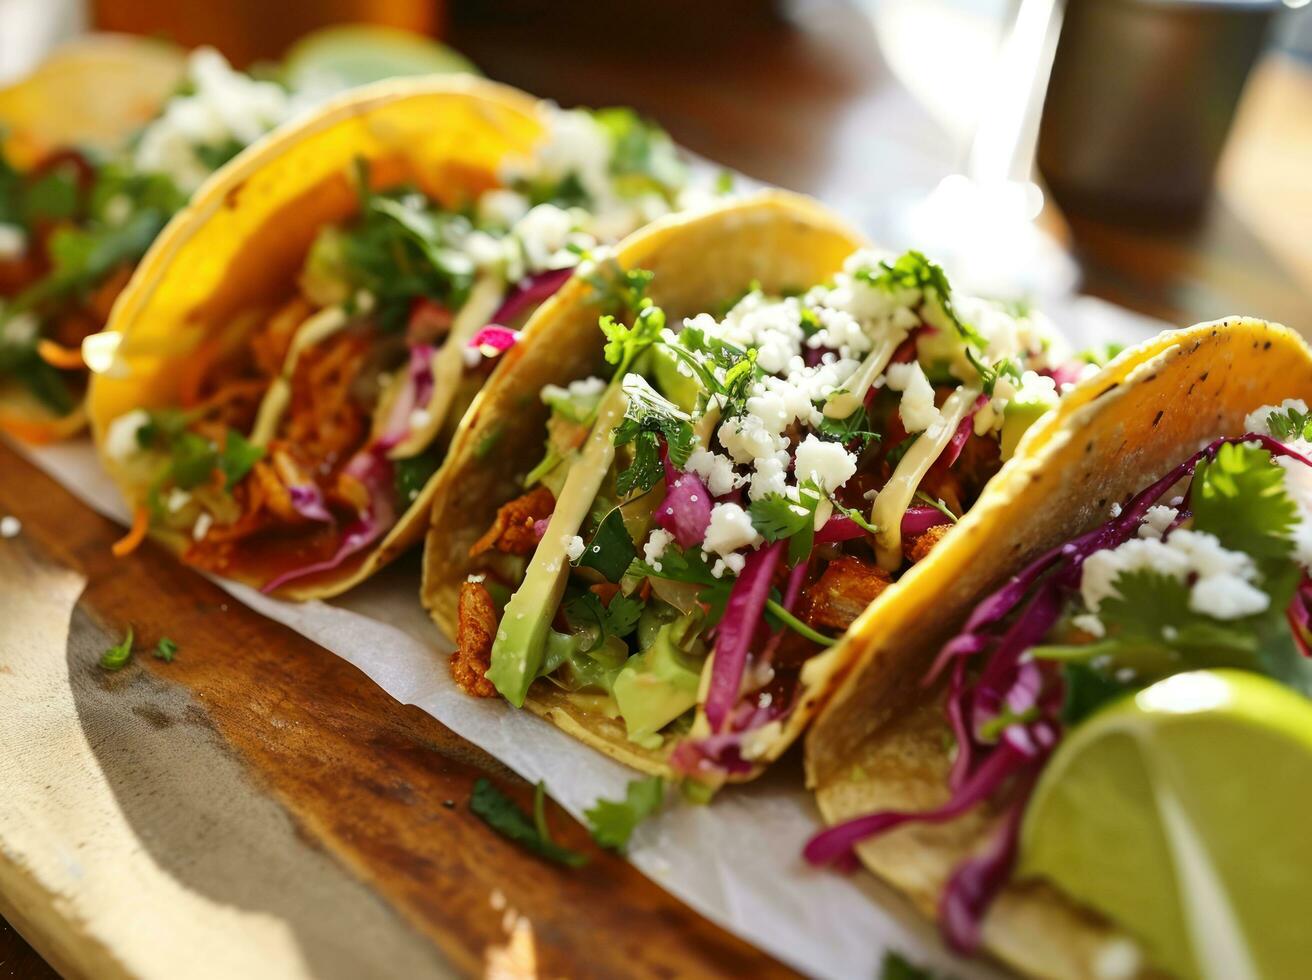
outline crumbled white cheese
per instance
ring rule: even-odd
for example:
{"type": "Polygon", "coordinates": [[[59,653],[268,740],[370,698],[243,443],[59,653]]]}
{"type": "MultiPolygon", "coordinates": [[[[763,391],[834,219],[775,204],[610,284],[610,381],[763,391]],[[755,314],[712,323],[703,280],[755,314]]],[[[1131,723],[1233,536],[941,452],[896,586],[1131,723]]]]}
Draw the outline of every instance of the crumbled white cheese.
{"type": "Polygon", "coordinates": [[[755,502],[768,496],[785,494],[788,489],[787,476],[790,458],[786,451],[780,451],[772,455],[762,457],[756,460],[748,489],[748,497],[755,502]]]}
{"type": "MultiPolygon", "coordinates": [[[[1114,519],[1119,517],[1123,510],[1122,505],[1118,502],[1113,502],[1110,506],[1109,510],[1110,516],[1114,519]]],[[[1156,536],[1160,537],[1160,533],[1156,536]]]]}
{"type": "Polygon", "coordinates": [[[11,515],[6,515],[0,519],[0,538],[15,538],[21,531],[22,525],[18,518],[11,515]]]}
{"type": "Polygon", "coordinates": [[[565,551],[571,562],[576,561],[584,555],[585,548],[585,544],[580,535],[574,535],[566,539],[565,551]]]}
{"type": "Polygon", "coordinates": [[[1308,411],[1308,405],[1301,399],[1286,399],[1278,405],[1266,405],[1257,409],[1246,416],[1244,424],[1246,432],[1253,432],[1270,435],[1269,420],[1272,415],[1281,415],[1292,411],[1302,414],[1308,411]]]}
{"type": "Polygon", "coordinates": [[[113,420],[107,428],[103,446],[103,450],[108,457],[116,462],[123,462],[129,457],[139,451],[137,436],[140,429],[149,423],[149,413],[143,409],[135,409],[124,414],[113,420]]]}
{"type": "Polygon", "coordinates": [[[1148,570],[1183,581],[1191,581],[1189,606],[1192,611],[1222,620],[1236,619],[1263,611],[1269,606],[1270,596],[1254,585],[1258,572],[1252,558],[1245,553],[1228,550],[1212,534],[1180,528],[1173,532],[1166,540],[1134,538],[1114,548],[1095,552],[1084,561],[1081,582],[1081,594],[1088,609],[1096,614],[1103,600],[1117,593],[1114,581],[1124,572],[1148,570]]]}
{"type": "Polygon", "coordinates": [[[416,408],[411,411],[408,420],[409,429],[413,432],[424,430],[432,421],[432,415],[427,409],[421,408],[416,408]]]}
{"type": "Polygon", "coordinates": [[[208,533],[213,523],[213,516],[207,511],[201,511],[196,520],[193,526],[192,534],[193,540],[200,541],[204,539],[208,533]]]}
{"type": "MultiPolygon", "coordinates": [[[[1178,512],[1175,508],[1163,505],[1154,505],[1148,509],[1137,532],[1139,538],[1160,540],[1178,516],[1178,512]]],[[[1119,504],[1116,512],[1112,516],[1119,516],[1119,504]]]]}
{"type": "Polygon", "coordinates": [[[759,546],[764,541],[755,529],[747,512],[737,503],[719,503],[713,506],[703,545],[705,551],[725,556],[741,548],[759,546]]]}
{"type": "Polygon", "coordinates": [[[1105,627],[1101,620],[1093,613],[1085,613],[1072,617],[1071,621],[1072,625],[1096,638],[1102,638],[1105,634],[1105,627]]]}
{"type": "Polygon", "coordinates": [[[473,584],[481,583],[485,581],[486,575],[483,573],[472,573],[467,576],[466,581],[473,584]]]}
{"type": "Polygon", "coordinates": [[[921,432],[942,422],[942,414],[936,406],[934,391],[918,361],[912,361],[908,363],[890,365],[886,372],[887,385],[891,390],[903,392],[899,408],[899,414],[907,433],[921,432]]]}
{"type": "Polygon", "coordinates": [[[712,576],[718,579],[723,577],[726,571],[736,576],[740,574],[745,565],[745,556],[740,554],[732,553],[716,559],[711,570],[712,576]]]}
{"type": "Polygon", "coordinates": [[[14,260],[22,257],[27,247],[27,236],[23,228],[19,225],[7,223],[0,223],[0,260],[14,260]]]}
{"type": "Polygon", "coordinates": [[[0,321],[0,339],[9,345],[20,347],[30,345],[35,339],[39,331],[39,321],[33,313],[21,312],[0,321]]]}
{"type": "Polygon", "coordinates": [[[528,199],[515,191],[501,188],[486,191],[480,195],[477,205],[479,220],[483,223],[508,229],[518,222],[528,213],[530,206],[528,199]]]}
{"type": "Polygon", "coordinates": [[[222,55],[212,48],[199,48],[190,55],[188,71],[194,92],[170,99],[159,116],[142,131],[135,152],[135,164],[140,171],[166,173],[183,191],[192,192],[209,176],[211,169],[196,151],[199,147],[221,148],[234,141],[242,146],[247,146],[291,116],[292,106],[285,91],[275,83],[257,80],[232,69],[222,55]]]}
{"type": "Polygon", "coordinates": [[[1128,937],[1116,937],[1104,941],[1096,952],[1093,963],[1093,971],[1097,980],[1129,980],[1140,972],[1142,965],[1142,956],[1137,945],[1128,937]]]}
{"type": "Polygon", "coordinates": [[[814,483],[825,493],[835,492],[855,474],[857,467],[857,457],[845,449],[840,443],[821,440],[812,434],[808,434],[795,451],[795,474],[799,483],[814,483]]]}
{"type": "Polygon", "coordinates": [[[654,528],[643,547],[644,561],[654,569],[659,572],[662,568],[660,560],[668,547],[674,540],[674,534],[660,528],[654,528]]]}
{"type": "Polygon", "coordinates": [[[703,449],[696,449],[689,455],[686,469],[701,478],[713,496],[722,496],[745,484],[747,478],[737,475],[734,470],[733,462],[727,456],[703,449]]]}
{"type": "Polygon", "coordinates": [[[768,428],[760,417],[752,415],[744,415],[726,421],[718,428],[718,438],[735,463],[748,464],[761,457],[769,456],[787,447],[787,441],[780,432],[768,428]]]}
{"type": "Polygon", "coordinates": [[[165,500],[166,509],[171,513],[177,513],[187,506],[191,502],[192,496],[189,492],[177,487],[173,487],[170,491],[165,500]]]}

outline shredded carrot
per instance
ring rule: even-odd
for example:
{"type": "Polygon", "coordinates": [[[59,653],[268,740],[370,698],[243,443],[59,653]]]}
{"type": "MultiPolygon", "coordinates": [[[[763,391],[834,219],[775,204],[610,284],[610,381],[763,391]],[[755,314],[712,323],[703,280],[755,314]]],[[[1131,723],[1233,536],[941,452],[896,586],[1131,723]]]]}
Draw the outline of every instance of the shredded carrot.
{"type": "Polygon", "coordinates": [[[56,368],[64,370],[81,370],[84,366],[81,349],[63,346],[47,338],[43,338],[37,342],[37,353],[46,363],[56,368]]]}
{"type": "Polygon", "coordinates": [[[148,528],[149,514],[145,507],[137,507],[134,512],[132,527],[126,535],[111,546],[112,553],[117,557],[123,557],[133,552],[143,541],[148,528]]]}
{"type": "Polygon", "coordinates": [[[210,482],[211,486],[217,491],[225,491],[227,488],[227,476],[221,468],[216,467],[211,473],[210,482]]]}

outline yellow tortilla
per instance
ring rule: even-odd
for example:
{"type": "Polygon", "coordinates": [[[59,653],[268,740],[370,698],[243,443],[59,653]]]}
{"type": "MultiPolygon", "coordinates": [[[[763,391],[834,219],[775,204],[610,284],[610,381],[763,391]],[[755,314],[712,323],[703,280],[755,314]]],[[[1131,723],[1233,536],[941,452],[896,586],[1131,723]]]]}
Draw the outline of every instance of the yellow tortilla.
{"type": "MultiPolygon", "coordinates": [[[[250,311],[270,307],[290,292],[311,243],[321,227],[348,219],[359,207],[350,176],[356,158],[367,160],[372,184],[381,188],[411,181],[435,198],[451,204],[474,194],[505,159],[529,155],[545,131],[537,102],[519,91],[463,75],[382,81],[344,95],[313,114],[262,139],[209,179],[154,243],[115,306],[106,331],[119,338],[115,357],[90,381],[88,412],[104,465],[131,504],[142,504],[146,488],[132,481],[122,465],[102,452],[108,424],[131,409],[167,406],[177,399],[180,365],[207,340],[237,345],[260,322],[250,311]]],[[[384,539],[339,570],[292,583],[277,593],[284,598],[303,599],[336,595],[364,579],[422,537],[434,487],[432,480],[384,539]]],[[[160,529],[154,537],[177,552],[187,546],[185,535],[160,529]]]]}
{"type": "MultiPolygon", "coordinates": [[[[1108,519],[1110,504],[1127,499],[1212,438],[1243,433],[1245,416],[1258,407],[1294,397],[1312,401],[1312,352],[1287,328],[1247,318],[1230,318],[1163,335],[1125,352],[1105,370],[1081,383],[1034,432],[947,539],[874,602],[830,655],[850,662],[851,669],[806,738],[807,778],[830,825],[877,810],[925,810],[945,802],[950,737],[938,693],[922,691],[920,681],[942,644],[954,635],[975,603],[1039,554],[1108,519]]],[[[985,949],[1014,968],[1039,977],[1090,978],[1117,931],[1038,881],[1009,885],[984,922],[985,949]]],[[[867,867],[907,894],[926,915],[934,917],[943,886],[956,862],[980,846],[995,822],[984,806],[956,821],[936,826],[910,825],[859,845],[858,852],[867,867]]]]}
{"type": "Polygon", "coordinates": [[[161,40],[106,33],[89,35],[59,45],[31,74],[0,91],[0,122],[6,154],[15,166],[25,170],[53,150],[69,146],[117,150],[125,139],[151,120],[186,75],[186,52],[161,40]]]}

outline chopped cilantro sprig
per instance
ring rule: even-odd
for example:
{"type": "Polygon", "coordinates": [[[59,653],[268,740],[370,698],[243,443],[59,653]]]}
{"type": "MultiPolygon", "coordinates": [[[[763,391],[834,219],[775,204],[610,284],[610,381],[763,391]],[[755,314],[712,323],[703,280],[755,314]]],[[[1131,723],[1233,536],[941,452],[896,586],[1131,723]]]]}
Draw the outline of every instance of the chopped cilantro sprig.
{"type": "Polygon", "coordinates": [[[588,856],[559,845],[552,840],[545,818],[545,783],[539,782],[535,788],[533,817],[529,816],[509,797],[486,778],[481,778],[475,782],[469,804],[470,810],[496,832],[532,852],[550,861],[572,868],[578,868],[588,863],[588,856]]]}
{"type": "Polygon", "coordinates": [[[624,850],[638,825],[658,810],[664,800],[665,786],[664,780],[658,776],[631,780],[626,787],[625,798],[620,801],[598,799],[585,814],[594,839],[601,846],[620,851],[624,850]]]}

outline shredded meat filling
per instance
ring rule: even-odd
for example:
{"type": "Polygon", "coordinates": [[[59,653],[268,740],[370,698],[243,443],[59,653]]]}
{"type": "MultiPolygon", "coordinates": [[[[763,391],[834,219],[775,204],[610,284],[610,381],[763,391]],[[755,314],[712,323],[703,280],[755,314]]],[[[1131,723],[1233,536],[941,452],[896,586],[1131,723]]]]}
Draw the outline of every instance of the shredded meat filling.
{"type": "Polygon", "coordinates": [[[461,587],[458,603],[457,646],[449,662],[453,680],[466,694],[476,697],[495,697],[496,687],[484,676],[490,665],[492,645],[497,629],[496,609],[490,594],[482,582],[466,582],[461,587]]]}
{"type": "Polygon", "coordinates": [[[528,493],[502,506],[498,511],[492,526],[470,549],[471,558],[493,549],[505,553],[520,555],[530,554],[536,547],[539,538],[534,529],[535,522],[550,517],[554,509],[555,499],[550,490],[543,486],[538,486],[528,493]]]}
{"type": "Polygon", "coordinates": [[[817,581],[805,591],[802,607],[802,618],[812,627],[846,630],[878,595],[892,583],[887,572],[874,565],[846,555],[831,562],[817,581]]]}
{"type": "Polygon", "coordinates": [[[292,377],[291,397],[285,431],[287,440],[301,448],[306,455],[328,468],[345,458],[362,444],[367,435],[368,420],[364,410],[352,394],[352,388],[361,371],[369,345],[368,338],[360,334],[347,333],[337,335],[301,354],[292,377]]]}

